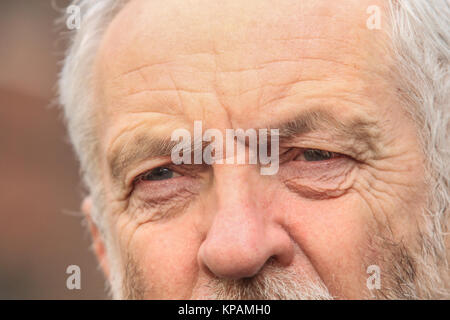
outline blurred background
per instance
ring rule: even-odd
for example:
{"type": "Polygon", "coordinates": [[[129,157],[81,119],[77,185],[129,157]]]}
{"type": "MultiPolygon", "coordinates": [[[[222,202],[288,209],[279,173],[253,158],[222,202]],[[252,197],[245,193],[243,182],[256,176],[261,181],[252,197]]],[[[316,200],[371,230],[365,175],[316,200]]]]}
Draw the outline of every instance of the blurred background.
{"type": "Polygon", "coordinates": [[[55,25],[55,20],[68,7],[68,0],[0,0],[0,211],[0,299],[105,299],[104,279],[90,250],[90,239],[87,231],[82,225],[82,218],[79,211],[82,190],[78,173],[78,167],[64,128],[61,115],[55,104],[57,75],[60,65],[64,44],[55,25]],[[78,265],[81,270],[81,290],[69,290],[66,286],[68,265],[78,265]]]}

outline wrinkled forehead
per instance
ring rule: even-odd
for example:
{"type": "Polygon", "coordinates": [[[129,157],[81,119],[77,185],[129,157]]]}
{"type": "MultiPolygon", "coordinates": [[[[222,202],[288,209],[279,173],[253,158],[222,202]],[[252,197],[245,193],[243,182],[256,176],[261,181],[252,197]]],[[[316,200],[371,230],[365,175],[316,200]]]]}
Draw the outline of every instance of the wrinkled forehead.
{"type": "Polygon", "coordinates": [[[140,104],[135,99],[142,99],[141,93],[147,93],[165,105],[166,112],[181,113],[175,107],[169,111],[165,99],[175,92],[204,98],[203,104],[214,105],[217,101],[207,98],[205,94],[213,93],[221,99],[220,104],[239,109],[244,98],[246,105],[264,105],[284,94],[290,85],[296,85],[297,92],[313,95],[326,94],[327,86],[322,86],[319,93],[314,82],[329,81],[328,89],[337,92],[342,88],[353,87],[355,93],[366,94],[367,87],[372,87],[363,79],[382,75],[386,55],[379,44],[383,42],[380,30],[369,30],[366,24],[370,15],[366,10],[376,2],[382,9],[383,1],[337,1],[321,0],[301,1],[279,0],[220,1],[200,0],[181,1],[177,0],[156,1],[150,0],[136,0],[130,2],[111,23],[102,42],[95,67],[98,91],[109,111],[113,112],[113,105],[126,106],[140,104]]]}

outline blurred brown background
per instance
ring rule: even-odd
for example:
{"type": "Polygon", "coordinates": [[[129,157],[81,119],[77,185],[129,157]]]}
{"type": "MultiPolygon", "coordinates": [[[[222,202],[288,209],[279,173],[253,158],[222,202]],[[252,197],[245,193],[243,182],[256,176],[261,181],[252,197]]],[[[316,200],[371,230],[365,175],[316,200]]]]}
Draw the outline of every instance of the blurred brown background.
{"type": "Polygon", "coordinates": [[[0,299],[106,299],[103,277],[89,248],[90,240],[79,213],[79,205],[82,191],[78,174],[78,168],[63,125],[59,111],[53,102],[56,94],[55,83],[63,48],[54,21],[66,8],[68,1],[62,0],[1,0],[0,6],[0,209],[0,299]],[[81,267],[81,290],[70,290],[66,288],[66,268],[73,264],[81,267]]]}

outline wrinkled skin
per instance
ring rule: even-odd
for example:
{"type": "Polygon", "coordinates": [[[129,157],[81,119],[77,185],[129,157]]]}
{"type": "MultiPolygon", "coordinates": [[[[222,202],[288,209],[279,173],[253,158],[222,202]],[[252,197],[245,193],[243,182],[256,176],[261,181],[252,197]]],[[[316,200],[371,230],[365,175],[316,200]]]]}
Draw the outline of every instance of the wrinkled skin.
{"type": "MultiPolygon", "coordinates": [[[[109,254],[105,255],[105,240],[92,223],[95,251],[108,278],[115,262],[121,266],[117,272],[129,272],[129,263],[139,272],[139,284],[142,298],[200,298],[209,295],[205,286],[212,278],[237,279],[254,277],[271,258],[283,269],[304,272],[314,281],[322,281],[333,296],[342,299],[371,297],[366,284],[368,266],[373,264],[381,266],[382,279],[389,276],[391,261],[396,255],[379,245],[376,239],[386,237],[414,252],[418,219],[425,204],[423,155],[419,147],[416,127],[403,110],[395,95],[397,87],[389,78],[390,58],[388,43],[381,30],[366,29],[367,7],[374,4],[383,5],[383,1],[279,1],[257,0],[241,1],[177,0],[158,1],[136,0],[130,2],[115,18],[108,28],[96,57],[94,79],[99,126],[101,175],[106,197],[104,219],[112,241],[108,246],[109,254]],[[194,120],[203,120],[203,128],[269,128],[311,110],[326,110],[335,120],[345,123],[358,117],[372,140],[369,144],[347,135],[335,134],[332,121],[311,132],[301,134],[288,141],[280,141],[280,169],[275,176],[261,176],[257,165],[181,165],[173,178],[159,181],[133,181],[136,176],[159,166],[170,166],[170,156],[145,158],[127,168],[123,175],[113,175],[109,162],[115,152],[138,138],[145,143],[145,137],[169,138],[175,128],[192,129],[194,120]],[[285,155],[303,148],[327,150],[344,155],[325,161],[309,162],[301,157],[295,159],[285,155]]],[[[91,212],[88,198],[83,209],[89,217],[91,212]]],[[[387,18],[382,16],[382,28],[387,18]]]]}

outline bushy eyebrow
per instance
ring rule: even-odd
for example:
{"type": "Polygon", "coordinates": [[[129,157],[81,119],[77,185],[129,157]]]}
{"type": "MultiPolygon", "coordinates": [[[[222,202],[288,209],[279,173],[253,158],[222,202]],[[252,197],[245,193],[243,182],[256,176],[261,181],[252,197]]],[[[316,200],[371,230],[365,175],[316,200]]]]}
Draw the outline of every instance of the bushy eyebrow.
{"type": "Polygon", "coordinates": [[[364,146],[364,149],[369,150],[374,152],[378,152],[378,147],[379,133],[380,129],[378,123],[373,120],[364,119],[356,116],[346,120],[342,120],[338,118],[331,112],[324,109],[314,109],[302,113],[293,119],[270,127],[279,129],[280,140],[288,140],[306,133],[322,130],[325,130],[337,139],[354,142],[364,146]]]}
{"type": "Polygon", "coordinates": [[[148,133],[140,133],[130,142],[119,146],[112,150],[107,159],[112,177],[119,180],[125,170],[133,164],[143,159],[149,158],[164,157],[170,156],[172,149],[179,143],[176,141],[171,141],[170,137],[168,138],[160,138],[149,136],[148,133]]]}
{"type": "MultiPolygon", "coordinates": [[[[325,130],[337,139],[351,141],[356,153],[361,152],[361,150],[377,151],[377,124],[372,121],[368,121],[358,117],[345,121],[339,120],[329,111],[322,109],[307,111],[301,113],[292,119],[278,124],[273,124],[267,127],[269,129],[278,129],[279,133],[280,143],[310,132],[325,130]]],[[[121,180],[128,168],[145,159],[169,157],[173,149],[180,141],[171,141],[170,137],[155,137],[146,132],[137,134],[131,141],[120,145],[112,150],[107,157],[107,161],[109,166],[112,177],[116,180],[121,180]]],[[[192,141],[192,145],[188,146],[193,153],[194,140],[192,141]]],[[[208,143],[202,142],[202,148],[208,143]]]]}
{"type": "MultiPolygon", "coordinates": [[[[181,142],[177,141],[172,141],[170,137],[163,138],[150,136],[147,132],[145,133],[138,133],[132,141],[115,147],[109,154],[107,159],[112,177],[116,180],[120,180],[123,176],[129,167],[145,159],[162,158],[171,156],[172,149],[181,142]]],[[[192,138],[192,143],[184,147],[183,149],[188,150],[192,153],[194,153],[196,144],[192,138]]],[[[200,141],[200,149],[202,149],[209,143],[200,141]]]]}

